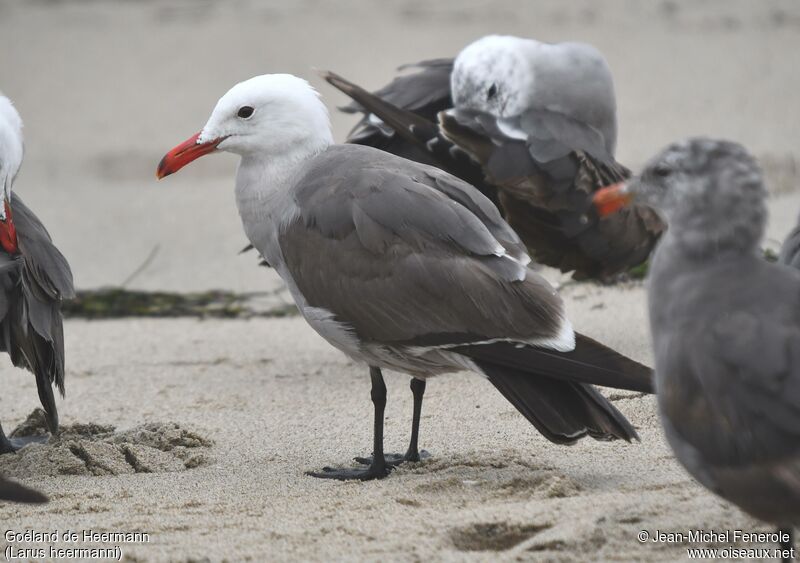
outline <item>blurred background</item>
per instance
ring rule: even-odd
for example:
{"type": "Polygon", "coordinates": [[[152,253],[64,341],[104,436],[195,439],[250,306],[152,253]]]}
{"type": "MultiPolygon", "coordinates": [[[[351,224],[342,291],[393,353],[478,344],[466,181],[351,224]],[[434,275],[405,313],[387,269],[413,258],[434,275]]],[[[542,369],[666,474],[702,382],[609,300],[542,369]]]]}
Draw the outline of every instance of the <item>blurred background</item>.
{"type": "MultiPolygon", "coordinates": [[[[455,54],[470,41],[490,33],[514,34],[546,41],[580,40],[594,44],[605,54],[614,72],[619,112],[618,160],[635,169],[666,143],[688,135],[711,135],[739,140],[763,160],[774,193],[796,189],[796,156],[800,148],[800,74],[796,58],[800,41],[800,3],[795,1],[667,0],[644,2],[636,0],[461,0],[374,2],[353,0],[273,2],[238,0],[128,1],[0,0],[0,89],[14,101],[25,121],[26,159],[14,190],[39,214],[70,261],[80,289],[120,284],[152,256],[143,270],[129,283],[132,288],[183,291],[223,288],[238,291],[266,290],[280,286],[273,272],[256,266],[256,255],[236,255],[246,242],[235,207],[233,193],[236,158],[230,154],[203,159],[159,184],[155,179],[155,166],[166,151],[201,128],[218,98],[234,83],[258,74],[286,71],[307,78],[318,87],[330,108],[336,139],[342,141],[355,119],[335,111],[346,99],[316,77],[315,69],[331,69],[370,89],[384,85],[400,64],[455,54]]],[[[779,211],[793,216],[797,209],[779,211]]]]}

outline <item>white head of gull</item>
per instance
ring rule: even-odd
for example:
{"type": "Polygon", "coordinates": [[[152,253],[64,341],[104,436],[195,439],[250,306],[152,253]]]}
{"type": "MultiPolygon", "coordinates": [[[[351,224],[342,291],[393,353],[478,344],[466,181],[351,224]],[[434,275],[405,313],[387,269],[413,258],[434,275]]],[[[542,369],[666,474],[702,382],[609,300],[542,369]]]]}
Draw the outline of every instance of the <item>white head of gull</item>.
{"type": "Polygon", "coordinates": [[[3,196],[3,203],[0,207],[0,230],[4,231],[0,235],[4,239],[11,237],[15,240],[16,236],[14,230],[13,220],[10,216],[10,206],[12,187],[15,178],[21,166],[24,152],[22,128],[23,126],[21,118],[11,101],[0,92],[0,186],[3,196]]]}

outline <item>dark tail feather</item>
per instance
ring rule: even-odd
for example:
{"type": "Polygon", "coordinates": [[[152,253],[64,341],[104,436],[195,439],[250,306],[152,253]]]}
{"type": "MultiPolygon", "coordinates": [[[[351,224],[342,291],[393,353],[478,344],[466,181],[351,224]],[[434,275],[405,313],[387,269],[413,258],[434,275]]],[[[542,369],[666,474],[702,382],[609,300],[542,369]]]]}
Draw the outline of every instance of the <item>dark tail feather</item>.
{"type": "Polygon", "coordinates": [[[36,376],[36,380],[39,398],[45,411],[48,428],[52,435],[58,431],[59,424],[57,407],[55,401],[52,385],[47,375],[38,370],[36,376]]]}
{"type": "Polygon", "coordinates": [[[487,376],[491,383],[550,441],[561,444],[570,444],[587,435],[599,440],[623,439],[627,441],[638,438],[636,431],[622,414],[602,395],[590,385],[595,384],[636,391],[653,392],[652,370],[580,334],[576,334],[576,348],[570,352],[561,352],[504,342],[457,347],[453,350],[472,359],[487,376]]]}
{"type": "MultiPolygon", "coordinates": [[[[414,112],[395,105],[330,71],[323,71],[319,74],[328,82],[362,106],[367,112],[375,115],[391,128],[415,150],[396,152],[401,156],[425,163],[431,163],[473,185],[498,206],[496,189],[485,182],[485,175],[481,165],[474,161],[466,152],[440,132],[439,123],[428,119],[414,112]],[[418,158],[417,151],[422,154],[424,158],[418,158]]],[[[484,139],[483,144],[490,147],[491,143],[484,139]]],[[[378,147],[386,149],[390,147],[378,147]]]]}
{"type": "Polygon", "coordinates": [[[424,144],[425,140],[429,140],[438,136],[438,125],[410,111],[400,108],[365,90],[357,85],[330,71],[320,71],[321,77],[362,106],[367,111],[376,115],[409,142],[424,144]]]}
{"type": "Polygon", "coordinates": [[[48,502],[48,498],[43,494],[33,489],[31,489],[15,482],[6,480],[0,476],[0,500],[25,503],[43,503],[48,502]]]}
{"type": "Polygon", "coordinates": [[[586,336],[576,333],[576,348],[568,353],[505,342],[457,347],[453,350],[478,361],[508,368],[518,371],[556,379],[648,393],[655,393],[652,369],[626,357],[586,336]]]}
{"type": "Polygon", "coordinates": [[[539,377],[530,371],[520,371],[477,360],[476,364],[480,367],[494,386],[550,441],[560,444],[571,444],[587,435],[599,440],[623,439],[627,441],[638,438],[636,431],[621,413],[604,397],[589,385],[553,379],[548,377],[539,377]]]}
{"type": "MultiPolygon", "coordinates": [[[[32,340],[36,361],[32,363],[31,368],[35,376],[39,398],[46,415],[46,420],[49,431],[54,435],[58,430],[59,424],[58,413],[53,388],[54,384],[60,388],[63,397],[63,354],[59,357],[56,345],[34,334],[32,340]],[[59,371],[59,361],[61,367],[59,371]]],[[[64,343],[62,335],[60,342],[64,343]]]]}

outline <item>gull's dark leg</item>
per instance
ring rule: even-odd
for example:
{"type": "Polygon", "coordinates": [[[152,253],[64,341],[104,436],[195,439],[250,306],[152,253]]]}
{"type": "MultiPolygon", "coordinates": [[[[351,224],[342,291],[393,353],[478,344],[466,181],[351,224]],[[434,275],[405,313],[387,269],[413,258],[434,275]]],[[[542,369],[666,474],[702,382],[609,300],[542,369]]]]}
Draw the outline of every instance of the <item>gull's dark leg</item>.
{"type": "MultiPolygon", "coordinates": [[[[411,438],[407,452],[404,454],[394,454],[396,453],[385,454],[386,463],[393,466],[399,465],[405,462],[418,462],[431,456],[426,450],[418,451],[418,445],[419,429],[421,414],[422,403],[427,381],[412,377],[410,386],[413,396],[413,412],[411,438]]],[[[358,457],[354,460],[367,466],[372,463],[372,458],[358,457]]]]}
{"type": "Polygon", "coordinates": [[[0,454],[8,453],[12,453],[16,451],[16,448],[12,444],[5,434],[2,428],[2,426],[0,423],[0,454]]]}
{"type": "Polygon", "coordinates": [[[370,373],[372,385],[371,396],[374,407],[374,440],[372,461],[366,469],[355,469],[351,468],[339,469],[328,467],[324,467],[321,472],[308,472],[307,474],[314,477],[341,480],[367,480],[378,479],[386,477],[393,467],[386,463],[383,450],[384,414],[386,402],[386,388],[380,368],[370,366],[370,373]]]}
{"type": "Polygon", "coordinates": [[[788,534],[788,540],[785,542],[780,542],[780,549],[785,552],[789,552],[790,556],[782,558],[782,562],[789,562],[793,560],[794,540],[794,531],[792,527],[785,528],[778,529],[778,533],[784,533],[788,534]]]}
{"type": "Polygon", "coordinates": [[[403,461],[414,462],[420,461],[421,457],[428,457],[426,452],[423,449],[422,456],[418,448],[418,442],[422,403],[426,385],[425,379],[412,378],[410,386],[413,396],[413,410],[412,427],[410,443],[407,452],[403,457],[403,461]]]}
{"type": "Polygon", "coordinates": [[[44,443],[48,441],[49,437],[47,436],[29,436],[9,439],[4,433],[1,423],[0,425],[0,455],[7,453],[14,453],[26,445],[34,443],[44,443]]]}

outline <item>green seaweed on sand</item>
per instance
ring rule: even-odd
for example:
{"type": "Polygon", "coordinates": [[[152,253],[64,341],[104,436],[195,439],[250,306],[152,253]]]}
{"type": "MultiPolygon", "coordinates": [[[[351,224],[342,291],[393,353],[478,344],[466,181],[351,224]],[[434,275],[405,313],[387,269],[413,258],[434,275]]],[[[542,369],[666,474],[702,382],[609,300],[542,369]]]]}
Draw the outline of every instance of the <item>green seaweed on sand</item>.
{"type": "Polygon", "coordinates": [[[62,306],[64,316],[97,319],[132,317],[178,317],[219,318],[284,317],[296,315],[296,307],[292,304],[280,304],[267,307],[257,305],[259,298],[270,297],[271,293],[238,293],[221,290],[213,290],[201,292],[181,293],[158,291],[142,291],[114,287],[91,290],[78,290],[73,300],[65,301],[62,306]]]}

